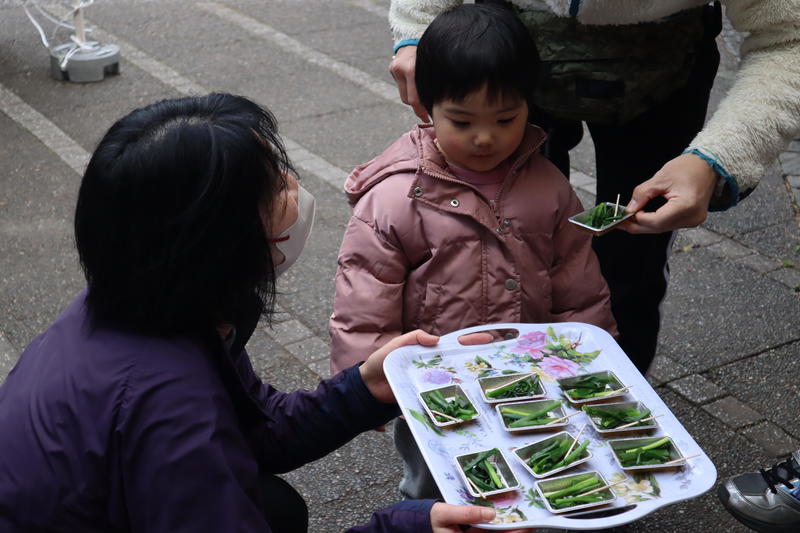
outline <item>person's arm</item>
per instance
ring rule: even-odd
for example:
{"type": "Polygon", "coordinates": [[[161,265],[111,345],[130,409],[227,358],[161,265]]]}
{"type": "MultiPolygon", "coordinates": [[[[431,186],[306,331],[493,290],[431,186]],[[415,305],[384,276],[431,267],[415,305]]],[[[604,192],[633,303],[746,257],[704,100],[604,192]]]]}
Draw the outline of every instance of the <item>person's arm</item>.
{"type": "MultiPolygon", "coordinates": [[[[490,522],[495,516],[495,510],[486,507],[472,506],[457,506],[431,500],[405,500],[374,513],[369,523],[363,526],[348,529],[345,533],[463,533],[460,524],[473,524],[490,522]]],[[[523,530],[508,531],[508,533],[524,533],[523,530]]],[[[473,532],[481,531],[471,527],[467,532],[473,532]]]]}
{"type": "Polygon", "coordinates": [[[728,17],[736,30],[749,33],[741,47],[742,59],[732,87],[704,128],[689,145],[684,154],[666,164],[658,173],[635,189],[629,211],[637,211],[655,196],[664,196],[668,202],[654,213],[639,212],[625,226],[626,230],[636,233],[653,233],[698,225],[705,220],[710,205],[712,210],[729,208],[752,191],[769,167],[792,140],[800,136],[800,2],[781,0],[724,0],[728,17]]]}
{"type": "Polygon", "coordinates": [[[389,21],[394,41],[393,51],[394,55],[389,66],[389,70],[397,85],[402,102],[412,107],[416,115],[424,122],[429,122],[428,113],[419,100],[415,83],[415,72],[416,44],[432,20],[440,13],[451,7],[463,3],[463,0],[434,0],[430,1],[412,0],[392,0],[389,12],[389,21]]]}
{"type": "Polygon", "coordinates": [[[554,260],[550,272],[552,291],[552,309],[553,321],[559,322],[574,321],[592,324],[606,330],[612,335],[617,335],[616,323],[611,312],[609,289],[601,273],[599,263],[591,245],[591,236],[568,221],[569,217],[582,211],[581,203],[571,188],[567,187],[558,195],[564,208],[560,210],[558,223],[553,233],[554,260]]]}
{"type": "Polygon", "coordinates": [[[342,241],[335,280],[335,293],[333,311],[329,325],[331,341],[331,369],[333,374],[364,360],[375,350],[402,332],[403,296],[406,275],[410,267],[408,260],[402,250],[377,230],[375,222],[361,219],[356,212],[351,218],[342,241]]]}

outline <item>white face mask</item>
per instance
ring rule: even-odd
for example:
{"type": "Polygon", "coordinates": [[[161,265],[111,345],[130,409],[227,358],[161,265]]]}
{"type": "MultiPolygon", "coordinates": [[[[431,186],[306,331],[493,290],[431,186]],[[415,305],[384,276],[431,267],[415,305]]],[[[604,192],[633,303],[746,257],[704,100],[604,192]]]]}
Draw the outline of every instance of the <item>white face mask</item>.
{"type": "Polygon", "coordinates": [[[297,201],[298,215],[296,221],[279,235],[270,240],[285,258],[281,264],[275,266],[276,277],[280,276],[293,265],[301,254],[312,228],[315,216],[315,200],[314,196],[298,184],[298,197],[297,201]]]}

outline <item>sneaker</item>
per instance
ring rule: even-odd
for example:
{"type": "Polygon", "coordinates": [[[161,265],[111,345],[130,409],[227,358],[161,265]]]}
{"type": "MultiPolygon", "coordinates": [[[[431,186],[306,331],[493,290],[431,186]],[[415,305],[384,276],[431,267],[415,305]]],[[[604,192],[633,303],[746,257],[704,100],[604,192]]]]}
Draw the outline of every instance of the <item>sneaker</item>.
{"type": "Polygon", "coordinates": [[[724,507],[739,521],[755,531],[766,533],[800,532],[800,499],[791,494],[800,488],[800,451],[795,451],[790,458],[766,470],[759,468],[759,472],[746,473],[731,477],[717,488],[718,496],[724,507]]]}

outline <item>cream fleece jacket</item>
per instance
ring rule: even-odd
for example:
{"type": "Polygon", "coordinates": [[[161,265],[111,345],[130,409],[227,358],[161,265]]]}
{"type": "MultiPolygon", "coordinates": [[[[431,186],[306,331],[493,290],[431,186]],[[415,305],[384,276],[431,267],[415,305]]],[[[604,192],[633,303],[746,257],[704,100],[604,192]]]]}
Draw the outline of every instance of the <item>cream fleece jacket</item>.
{"type": "MultiPolygon", "coordinates": [[[[686,148],[702,156],[728,183],[726,198],[714,198],[713,204],[728,207],[753,190],[768,168],[793,139],[800,137],[800,0],[722,0],[728,19],[737,31],[748,33],[741,46],[741,61],[732,87],[704,128],[686,148]]],[[[545,5],[554,13],[561,16],[575,16],[579,22],[589,25],[617,25],[653,21],[686,9],[706,4],[707,0],[661,0],[654,2],[633,0],[512,0],[521,7],[545,5]]],[[[436,14],[462,2],[458,0],[392,0],[389,19],[395,42],[419,38],[436,14]]]]}

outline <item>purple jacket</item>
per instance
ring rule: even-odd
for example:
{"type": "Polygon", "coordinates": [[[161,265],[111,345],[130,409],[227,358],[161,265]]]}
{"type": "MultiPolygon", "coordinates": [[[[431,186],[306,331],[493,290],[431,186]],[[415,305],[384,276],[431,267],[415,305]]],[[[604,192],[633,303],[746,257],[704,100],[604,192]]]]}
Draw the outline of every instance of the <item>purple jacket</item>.
{"type": "MultiPolygon", "coordinates": [[[[268,532],[269,528],[256,504],[258,471],[272,473],[286,472],[328,454],[361,432],[381,425],[396,415],[396,406],[383,405],[372,398],[355,367],[320,384],[316,391],[280,392],[258,380],[243,349],[234,357],[191,340],[146,337],[105,329],[89,332],[83,294],[76,298],[50,328],[31,342],[0,389],[0,533],[45,531],[94,532],[130,531],[147,533],[268,532]]],[[[430,501],[400,503],[376,513],[370,524],[350,530],[354,532],[430,532],[430,501]]]]}

